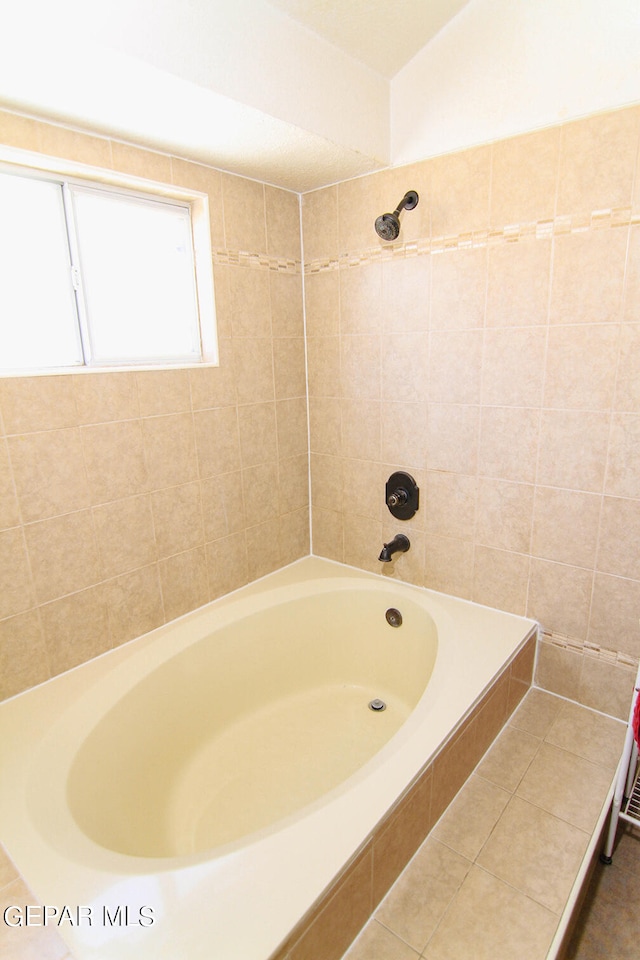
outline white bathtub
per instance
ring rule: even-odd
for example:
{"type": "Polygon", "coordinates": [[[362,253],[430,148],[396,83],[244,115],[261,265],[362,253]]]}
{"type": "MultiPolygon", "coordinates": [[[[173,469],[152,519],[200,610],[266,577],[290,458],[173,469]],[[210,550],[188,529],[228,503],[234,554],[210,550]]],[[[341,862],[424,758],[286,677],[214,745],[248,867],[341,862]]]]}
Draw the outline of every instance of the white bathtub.
{"type": "Polygon", "coordinates": [[[473,708],[535,632],[534,622],[315,558],[308,558],[0,705],[2,841],[40,903],[50,906],[51,920],[78,960],[268,960],[473,708]],[[402,625],[390,626],[384,615],[390,607],[401,611],[402,625]],[[384,700],[387,709],[371,711],[371,700],[384,700]]]}

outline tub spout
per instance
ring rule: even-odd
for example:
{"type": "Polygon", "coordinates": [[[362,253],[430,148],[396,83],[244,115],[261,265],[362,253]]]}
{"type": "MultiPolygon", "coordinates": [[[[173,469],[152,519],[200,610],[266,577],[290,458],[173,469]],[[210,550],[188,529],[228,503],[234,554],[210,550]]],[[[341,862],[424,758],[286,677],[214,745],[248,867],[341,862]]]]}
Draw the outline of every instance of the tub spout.
{"type": "Polygon", "coordinates": [[[397,534],[389,543],[385,543],[378,559],[382,562],[389,562],[393,559],[393,554],[397,552],[405,552],[409,550],[410,546],[410,541],[404,534],[397,534]]]}

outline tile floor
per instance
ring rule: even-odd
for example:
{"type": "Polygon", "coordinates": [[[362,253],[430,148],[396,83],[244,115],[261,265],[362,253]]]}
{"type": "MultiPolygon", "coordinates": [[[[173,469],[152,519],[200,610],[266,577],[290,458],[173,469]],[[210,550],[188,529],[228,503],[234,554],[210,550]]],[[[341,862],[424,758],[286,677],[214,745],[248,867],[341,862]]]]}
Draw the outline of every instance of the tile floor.
{"type": "MultiPolygon", "coordinates": [[[[347,952],[343,960],[495,960],[544,960],[609,789],[622,747],[625,725],[538,689],[531,689],[506,727],[347,952]]],[[[619,960],[616,954],[607,954],[607,960],[619,960]]],[[[589,954],[590,960],[606,954],[589,954]]]]}
{"type": "Polygon", "coordinates": [[[636,960],[640,955],[640,911],[637,904],[637,892],[640,886],[640,830],[629,827],[619,829],[612,865],[608,866],[597,864],[582,911],[567,952],[566,960],[636,960]]]}

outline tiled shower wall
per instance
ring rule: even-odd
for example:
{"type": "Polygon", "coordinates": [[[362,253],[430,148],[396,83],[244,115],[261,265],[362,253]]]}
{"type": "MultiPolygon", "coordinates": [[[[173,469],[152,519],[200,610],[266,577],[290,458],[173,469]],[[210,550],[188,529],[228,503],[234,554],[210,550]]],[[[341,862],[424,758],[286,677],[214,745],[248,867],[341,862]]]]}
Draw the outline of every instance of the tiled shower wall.
{"type": "Polygon", "coordinates": [[[192,163],[0,111],[0,143],[207,192],[210,204],[215,291],[221,360],[219,368],[146,372],[90,373],[0,379],[0,696],[7,697],[138,635],[309,552],[307,419],[298,195],[192,163]]]}
{"type": "Polygon", "coordinates": [[[640,642],[640,181],[638,166],[640,110],[637,106],[329,187],[303,196],[303,233],[308,346],[314,553],[386,573],[377,559],[382,543],[401,530],[410,536],[411,551],[397,558],[388,574],[540,620],[545,633],[538,665],[538,682],[552,690],[626,718],[640,642]],[[384,505],[384,482],[395,469],[408,469],[421,486],[421,509],[410,522],[395,522],[384,505]],[[373,232],[375,216],[393,208],[409,188],[421,194],[417,209],[403,213],[400,240],[386,245],[373,232]]]}

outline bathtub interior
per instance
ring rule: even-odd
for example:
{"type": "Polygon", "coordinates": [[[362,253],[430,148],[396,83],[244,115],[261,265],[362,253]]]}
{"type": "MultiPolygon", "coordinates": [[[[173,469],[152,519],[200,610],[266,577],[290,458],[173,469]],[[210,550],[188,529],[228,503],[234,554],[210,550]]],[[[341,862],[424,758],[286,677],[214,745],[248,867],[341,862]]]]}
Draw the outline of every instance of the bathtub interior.
{"type": "Polygon", "coordinates": [[[120,699],[86,736],[70,768],[66,797],[72,815],[83,832],[99,845],[127,856],[159,858],[188,856],[246,838],[305,807],[344,781],[376,754],[406,721],[428,684],[437,657],[437,631],[430,613],[408,598],[402,598],[402,626],[392,627],[384,615],[395,595],[386,588],[335,590],[295,599],[241,618],[213,632],[165,662],[120,699]],[[375,699],[387,704],[383,711],[372,711],[368,704],[375,699]]]}

